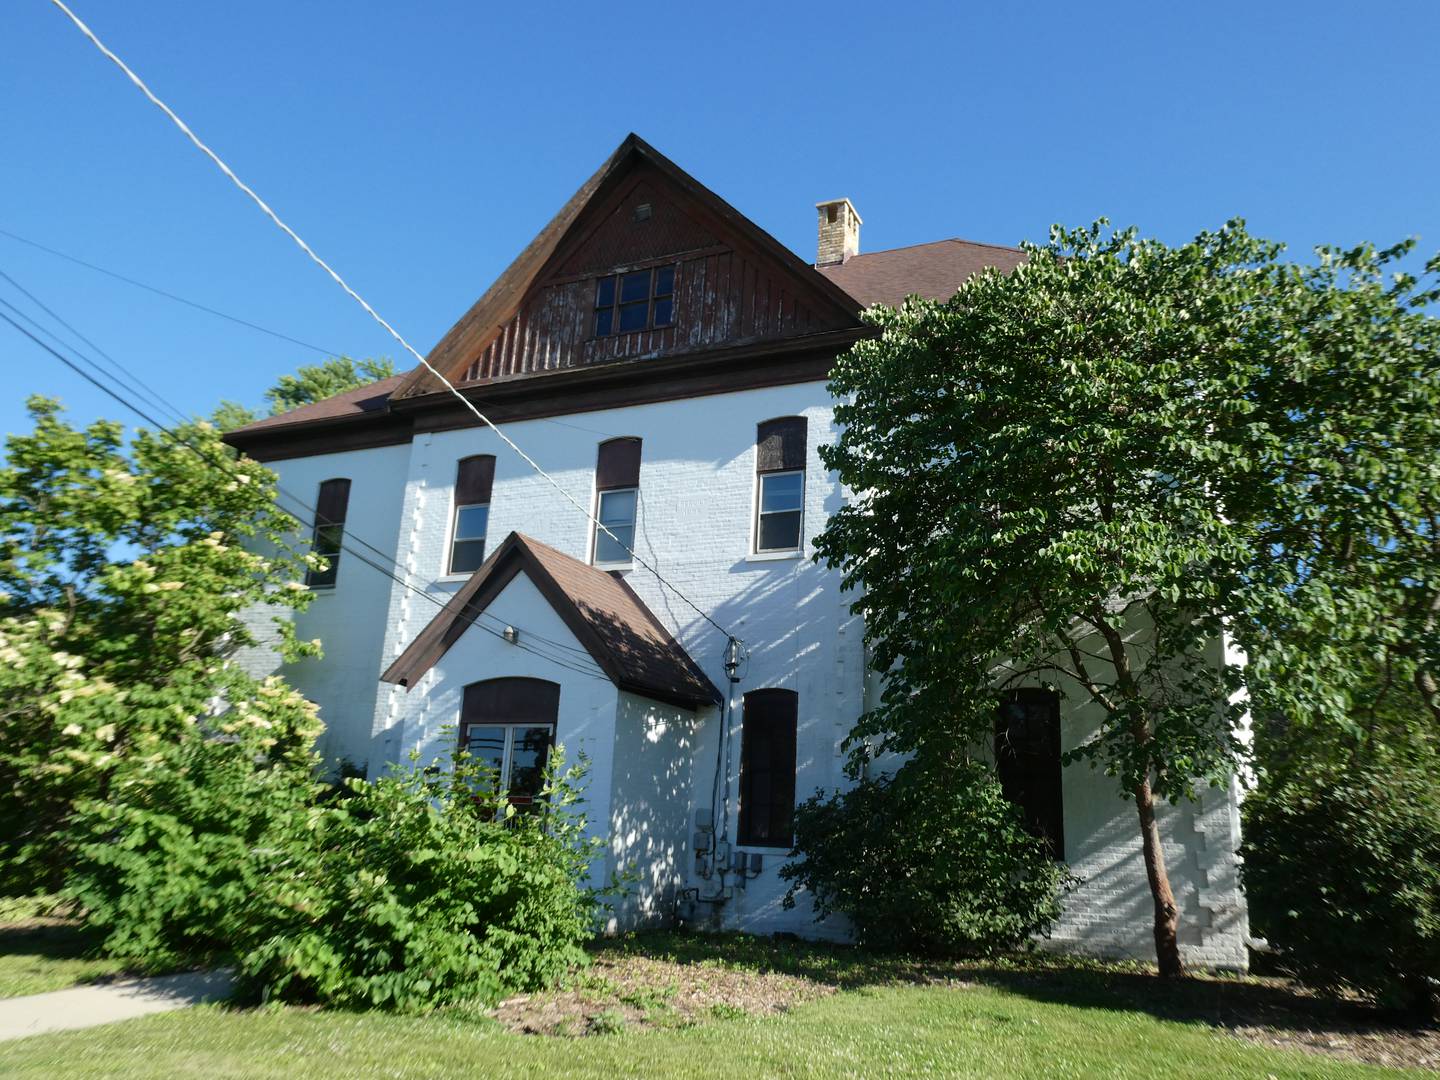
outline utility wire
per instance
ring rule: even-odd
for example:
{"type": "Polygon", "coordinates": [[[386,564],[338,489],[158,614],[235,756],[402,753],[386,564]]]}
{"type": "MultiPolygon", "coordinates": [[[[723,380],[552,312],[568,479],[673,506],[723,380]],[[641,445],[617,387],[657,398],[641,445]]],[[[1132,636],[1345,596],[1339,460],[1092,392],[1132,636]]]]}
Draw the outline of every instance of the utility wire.
{"type": "Polygon", "coordinates": [[[49,254],[168,299],[329,357],[343,355],[342,351],[326,349],[301,340],[145,283],[50,247],[0,227],[0,234],[49,254]]]}
{"type": "MultiPolygon", "coordinates": [[[[0,278],[3,278],[59,323],[69,329],[105,358],[116,371],[141,385],[145,385],[131,370],[77,330],[66,320],[8,274],[0,269],[0,278]]],[[[53,332],[0,296],[0,303],[33,327],[87,363],[94,372],[101,375],[101,368],[79,348],[53,332]]],[[[153,397],[147,400],[177,418],[182,425],[191,421],[176,406],[157,391],[152,391],[153,397]]],[[[588,662],[592,659],[586,650],[554,641],[521,627],[516,627],[537,640],[576,654],[588,662]]],[[[398,570],[401,564],[390,554],[351,532],[350,538],[398,570]]],[[[316,507],[309,505],[299,496],[286,490],[277,479],[276,490],[299,506],[314,519],[318,513],[316,507]]],[[[503,626],[504,621],[486,611],[480,616],[490,618],[503,626]]],[[[128,385],[120,378],[110,375],[123,386],[128,385]]],[[[174,438],[182,438],[173,432],[166,432],[174,438]]],[[[296,517],[303,529],[304,521],[296,517]]],[[[198,453],[198,448],[185,441],[198,453]]]]}
{"type": "MultiPolygon", "coordinates": [[[[0,318],[95,387],[177,443],[189,449],[208,465],[221,471],[232,480],[238,475],[126,398],[93,376],[5,313],[0,311],[0,318]]],[[[340,549],[405,588],[429,600],[444,610],[449,604],[404,580],[353,547],[346,545],[342,536],[340,549]]],[[[602,680],[608,680],[596,663],[590,670],[530,646],[521,641],[508,643],[569,670],[602,680]]],[[[463,609],[454,613],[456,618],[502,640],[508,641],[503,632],[492,629],[466,614],[463,609]]],[[[279,503],[277,498],[276,507],[303,529],[307,526],[300,517],[279,503]]],[[[281,490],[282,494],[293,499],[293,495],[281,490]]]]}
{"type": "MultiPolygon", "coordinates": [[[[207,313],[331,357],[345,355],[342,351],[322,348],[185,298],[58,250],[0,227],[0,236],[4,236],[70,262],[207,313]]],[[[587,432],[608,438],[625,437],[619,433],[606,431],[573,422],[538,416],[535,421],[587,432]]]]}
{"type": "Polygon", "coordinates": [[[593,524],[629,553],[635,563],[644,568],[702,618],[727,638],[734,637],[709,614],[697,605],[598,519],[481,411],[420,353],[321,257],[249,186],[163,101],[146,84],[121,58],[106,46],[84,22],[61,0],[51,0],[52,4],[67,16],[76,27],[106,58],[110,60],[149,101],[163,112],[197,149],[209,158],[235,186],[252,200],[260,210],[402,347],[443,384],[447,391],[452,395],[593,524]]]}
{"type": "MultiPolygon", "coordinates": [[[[74,326],[59,315],[2,269],[0,278],[2,278],[58,323],[84,342],[96,353],[107,361],[116,374],[111,376],[119,383],[151,404],[167,412],[179,422],[184,423],[187,418],[157,392],[132,372],[125,368],[74,326]]],[[[66,343],[73,351],[80,351],[72,344],[66,343]]],[[[57,335],[52,335],[55,340],[62,340],[57,335]]]]}

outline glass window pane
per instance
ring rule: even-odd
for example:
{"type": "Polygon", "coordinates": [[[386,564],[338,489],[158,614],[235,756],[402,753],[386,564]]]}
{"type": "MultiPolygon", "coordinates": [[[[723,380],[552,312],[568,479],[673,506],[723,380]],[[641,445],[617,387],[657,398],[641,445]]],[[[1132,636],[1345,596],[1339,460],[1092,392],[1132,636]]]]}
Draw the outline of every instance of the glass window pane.
{"type": "Polygon", "coordinates": [[[307,573],[307,585],[312,588],[333,586],[336,580],[338,567],[338,555],[327,555],[328,565],[326,569],[317,571],[313,570],[307,573]]]}
{"type": "Polygon", "coordinates": [[[486,535],[488,519],[488,506],[484,505],[460,507],[457,512],[455,532],[455,539],[483,539],[486,535]]]}
{"type": "Polygon", "coordinates": [[[632,561],[632,555],[625,549],[634,547],[634,524],[612,525],[607,523],[607,528],[619,538],[619,542],[597,528],[595,563],[628,563],[632,561]]]}
{"type": "Polygon", "coordinates": [[[449,572],[455,574],[473,572],[483,564],[485,551],[485,539],[475,540],[458,540],[453,544],[449,572]]]}
{"type": "Polygon", "coordinates": [[[613,325],[613,308],[604,308],[596,311],[595,336],[600,337],[608,336],[612,333],[613,325]]]}
{"type": "Polygon", "coordinates": [[[466,748],[478,765],[491,772],[491,784],[502,782],[501,771],[503,767],[506,733],[507,729],[500,726],[471,725],[467,729],[466,748]]]}
{"type": "Polygon", "coordinates": [[[547,726],[519,727],[513,729],[513,743],[508,791],[512,800],[519,802],[529,802],[539,795],[543,784],[543,773],[551,741],[551,728],[547,726]]]}
{"type": "Polygon", "coordinates": [[[768,514],[762,514],[759,524],[759,534],[757,540],[757,550],[766,551],[799,549],[800,542],[801,512],[796,511],[768,514]]]}
{"type": "Polygon", "coordinates": [[[801,507],[801,500],[803,485],[802,473],[796,473],[765,475],[761,478],[761,512],[790,511],[798,511],[801,507]]]}
{"type": "Polygon", "coordinates": [[[343,537],[343,525],[323,525],[316,528],[314,544],[314,551],[321,554],[331,554],[340,551],[343,537]]]}
{"type": "Polygon", "coordinates": [[[651,271],[645,270],[622,275],[620,290],[620,300],[622,304],[635,301],[648,300],[650,296],[651,271]]]}
{"type": "Polygon", "coordinates": [[[600,497],[599,520],[608,526],[634,524],[637,496],[635,488],[602,492],[600,497]]]}
{"type": "Polygon", "coordinates": [[[596,300],[595,304],[596,308],[605,308],[613,306],[615,291],[615,278],[611,276],[599,280],[597,286],[596,300]]]}
{"type": "Polygon", "coordinates": [[[673,299],[668,298],[656,299],[654,307],[654,326],[669,326],[673,320],[673,299]]]}
{"type": "Polygon", "coordinates": [[[619,331],[623,333],[646,329],[648,320],[648,303],[643,301],[638,303],[624,304],[620,307],[619,331]]]}
{"type": "Polygon", "coordinates": [[[674,266],[658,267],[655,272],[655,282],[654,295],[658,297],[671,295],[674,290],[674,266]]]}

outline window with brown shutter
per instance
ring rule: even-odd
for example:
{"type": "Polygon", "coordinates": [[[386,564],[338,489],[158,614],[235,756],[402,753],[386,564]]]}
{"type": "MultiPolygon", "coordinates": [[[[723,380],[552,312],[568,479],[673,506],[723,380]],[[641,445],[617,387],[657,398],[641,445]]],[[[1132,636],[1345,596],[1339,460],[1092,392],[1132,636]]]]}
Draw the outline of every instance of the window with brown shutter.
{"type": "Polygon", "coordinates": [[[460,721],[459,746],[490,771],[492,777],[513,804],[521,807],[533,804],[542,791],[544,772],[555,737],[560,689],[557,683],[526,677],[502,677],[471,684],[464,689],[460,721]]]}
{"type": "Polygon", "coordinates": [[[1005,796],[1021,809],[1028,829],[1035,835],[1048,840],[1054,859],[1064,859],[1063,804],[1059,698],[1056,692],[1040,688],[1026,688],[1010,692],[1000,704],[996,724],[995,752],[998,776],[1005,796]]]}
{"type": "Polygon", "coordinates": [[[807,423],[804,417],[787,417],[770,420],[757,425],[756,456],[757,485],[754,548],[756,553],[795,551],[801,549],[803,534],[804,467],[806,458],[807,423]]]}
{"type": "Polygon", "coordinates": [[[798,715],[798,696],[794,691],[779,689],[760,689],[745,694],[743,699],[738,840],[741,845],[790,848],[793,842],[793,824],[796,778],[796,746],[798,715]]]}
{"type": "Polygon", "coordinates": [[[488,514],[494,475],[495,459],[493,455],[477,455],[461,459],[457,464],[454,498],[454,512],[448,568],[450,574],[471,573],[483,563],[488,525],[488,514]]]}
{"type": "Polygon", "coordinates": [[[307,573],[306,583],[311,588],[330,588],[336,584],[351,483],[347,478],[332,478],[322,482],[319,486],[316,504],[316,516],[312,538],[312,552],[325,557],[327,565],[323,570],[310,569],[307,573]]]}
{"type": "Polygon", "coordinates": [[[628,565],[632,561],[638,505],[638,491],[642,441],[635,437],[620,437],[601,443],[598,449],[596,471],[596,517],[608,532],[594,528],[593,563],[597,565],[628,565]]]}

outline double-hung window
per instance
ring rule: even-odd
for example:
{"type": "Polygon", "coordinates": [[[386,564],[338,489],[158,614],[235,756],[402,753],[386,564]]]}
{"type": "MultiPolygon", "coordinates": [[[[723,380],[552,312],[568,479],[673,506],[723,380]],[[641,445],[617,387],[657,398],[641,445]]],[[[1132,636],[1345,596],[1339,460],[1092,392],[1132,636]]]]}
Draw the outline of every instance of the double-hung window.
{"type": "Polygon", "coordinates": [[[1023,688],[1011,692],[1000,702],[996,723],[995,751],[998,776],[1004,795],[1021,809],[1028,829],[1035,835],[1047,841],[1054,859],[1064,859],[1062,764],[1058,693],[1041,688],[1023,688]]]}
{"type": "Polygon", "coordinates": [[[779,689],[758,689],[745,694],[743,699],[738,840],[743,845],[787,848],[792,847],[797,755],[798,697],[794,691],[779,689]]]}
{"type": "Polygon", "coordinates": [[[754,549],[756,553],[797,551],[802,547],[803,527],[804,468],[806,452],[807,426],[804,417],[786,417],[763,422],[757,426],[756,459],[757,480],[754,549]]]}
{"type": "Polygon", "coordinates": [[[321,482],[318,491],[314,529],[312,536],[312,553],[325,557],[326,565],[324,569],[312,569],[307,572],[306,584],[311,588],[329,588],[336,585],[351,483],[349,478],[334,478],[321,482]]]}
{"type": "Polygon", "coordinates": [[[626,437],[613,439],[600,444],[597,455],[596,478],[596,515],[599,525],[594,529],[593,560],[594,565],[629,565],[632,561],[637,517],[641,442],[639,438],[626,437]]]}
{"type": "Polygon", "coordinates": [[[454,514],[447,570],[451,574],[471,573],[483,564],[495,461],[493,455],[476,455],[458,461],[454,497],[454,514]]]}
{"type": "Polygon", "coordinates": [[[540,679],[512,677],[492,679],[469,685],[464,690],[459,737],[459,746],[486,768],[493,784],[516,806],[532,805],[542,792],[544,772],[555,737],[560,688],[557,684],[540,679]]]}
{"type": "Polygon", "coordinates": [[[596,338],[669,326],[674,322],[675,268],[672,264],[626,273],[606,276],[597,281],[594,311],[594,334],[596,338]]]}

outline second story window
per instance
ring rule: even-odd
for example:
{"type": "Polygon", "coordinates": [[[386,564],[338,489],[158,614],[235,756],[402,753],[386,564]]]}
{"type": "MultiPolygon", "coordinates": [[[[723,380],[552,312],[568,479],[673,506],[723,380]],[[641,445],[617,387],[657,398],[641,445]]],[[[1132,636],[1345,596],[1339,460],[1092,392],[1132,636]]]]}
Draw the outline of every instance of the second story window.
{"type": "Polygon", "coordinates": [[[600,278],[596,290],[594,324],[594,337],[602,337],[669,326],[673,323],[675,280],[675,268],[669,265],[600,278]]]}
{"type": "Polygon", "coordinates": [[[786,417],[763,422],[757,427],[756,460],[757,479],[754,548],[756,553],[798,551],[802,545],[804,477],[807,431],[806,420],[802,417],[786,417]]]}
{"type": "Polygon", "coordinates": [[[316,516],[312,542],[312,552],[325,558],[327,564],[324,570],[308,570],[306,584],[311,588],[330,588],[336,584],[351,483],[348,478],[334,478],[322,482],[319,487],[316,506],[316,516]]]}
{"type": "Polygon", "coordinates": [[[632,560],[630,551],[634,546],[637,514],[641,440],[637,438],[616,438],[600,444],[597,455],[596,478],[596,517],[611,535],[597,527],[595,531],[593,562],[597,565],[629,565],[632,560]]]}
{"type": "Polygon", "coordinates": [[[454,497],[454,515],[447,571],[451,574],[471,573],[483,564],[495,460],[492,455],[476,455],[458,461],[454,497]]]}

